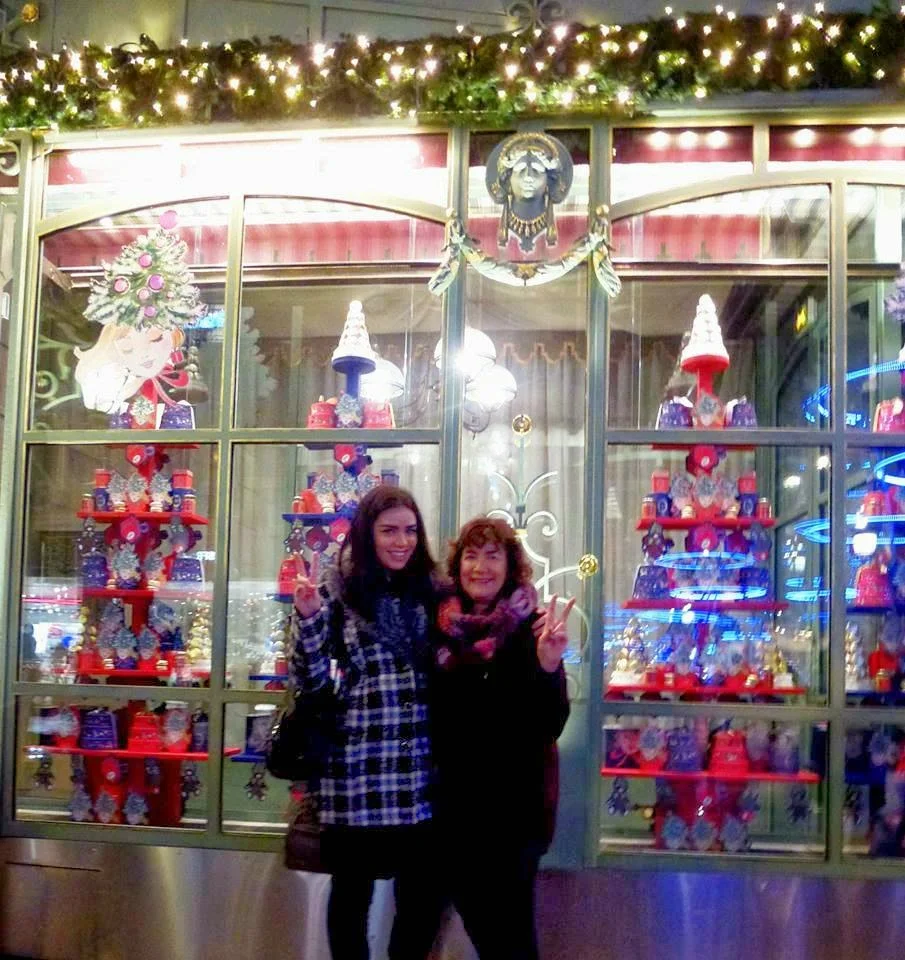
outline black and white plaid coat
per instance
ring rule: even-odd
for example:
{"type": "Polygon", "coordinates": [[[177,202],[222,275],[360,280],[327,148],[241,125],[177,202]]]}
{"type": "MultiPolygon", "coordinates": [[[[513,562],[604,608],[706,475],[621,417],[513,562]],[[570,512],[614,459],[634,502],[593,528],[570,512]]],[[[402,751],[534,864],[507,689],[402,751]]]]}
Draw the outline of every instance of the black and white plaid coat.
{"type": "MultiPolygon", "coordinates": [[[[430,795],[432,763],[429,734],[428,695],[428,663],[416,666],[412,659],[382,642],[375,627],[347,606],[342,606],[344,653],[344,669],[337,673],[331,635],[341,591],[341,579],[334,567],[325,571],[320,587],[321,611],[305,619],[292,610],[292,674],[300,694],[334,684],[343,705],[343,729],[327,758],[318,785],[320,822],[325,825],[379,827],[412,825],[432,818],[430,795]]],[[[425,628],[427,613],[419,607],[425,628]]]]}

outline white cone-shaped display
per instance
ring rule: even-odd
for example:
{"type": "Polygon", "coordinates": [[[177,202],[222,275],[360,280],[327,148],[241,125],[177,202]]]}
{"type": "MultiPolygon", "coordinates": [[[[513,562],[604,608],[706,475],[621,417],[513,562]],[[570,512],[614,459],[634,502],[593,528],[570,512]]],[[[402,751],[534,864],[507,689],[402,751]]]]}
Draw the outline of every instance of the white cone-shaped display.
{"type": "Polygon", "coordinates": [[[342,372],[353,366],[362,374],[376,369],[376,355],[371,347],[361,302],[356,300],[351,302],[339,343],[332,356],[332,364],[335,370],[342,372]]]}
{"type": "Polygon", "coordinates": [[[728,353],[724,345],[714,302],[709,295],[703,294],[699,300],[690,338],[681,355],[680,362],[682,370],[694,372],[708,367],[713,370],[727,369],[730,363],[728,353]]]}

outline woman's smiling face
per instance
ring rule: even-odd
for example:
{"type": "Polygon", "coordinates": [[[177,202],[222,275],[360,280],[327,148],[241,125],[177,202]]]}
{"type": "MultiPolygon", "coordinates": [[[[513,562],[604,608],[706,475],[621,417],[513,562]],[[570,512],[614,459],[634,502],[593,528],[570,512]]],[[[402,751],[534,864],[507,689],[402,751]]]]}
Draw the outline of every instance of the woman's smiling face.
{"type": "Polygon", "coordinates": [[[171,333],[153,325],[142,329],[131,328],[125,334],[114,341],[115,350],[126,370],[133,376],[149,379],[156,377],[168,364],[173,348],[173,339],[171,333]]]}
{"type": "Polygon", "coordinates": [[[491,605],[504,587],[508,571],[508,560],[506,551],[502,545],[489,541],[480,546],[470,545],[463,551],[460,562],[460,581],[463,591],[477,605],[491,605]]]}

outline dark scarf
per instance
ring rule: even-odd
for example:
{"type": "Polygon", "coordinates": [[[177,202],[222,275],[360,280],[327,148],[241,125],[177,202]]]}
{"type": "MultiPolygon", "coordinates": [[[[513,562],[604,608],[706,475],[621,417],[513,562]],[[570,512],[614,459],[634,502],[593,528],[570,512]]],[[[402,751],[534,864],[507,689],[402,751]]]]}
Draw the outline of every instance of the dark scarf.
{"type": "Polygon", "coordinates": [[[529,584],[517,588],[509,597],[499,600],[488,614],[467,614],[462,611],[462,603],[458,596],[452,597],[441,603],[438,613],[438,626],[444,637],[444,641],[438,648],[435,655],[437,664],[443,669],[449,670],[463,664],[476,663],[485,663],[492,660],[509,635],[533,614],[537,605],[537,595],[534,587],[529,584]]]}

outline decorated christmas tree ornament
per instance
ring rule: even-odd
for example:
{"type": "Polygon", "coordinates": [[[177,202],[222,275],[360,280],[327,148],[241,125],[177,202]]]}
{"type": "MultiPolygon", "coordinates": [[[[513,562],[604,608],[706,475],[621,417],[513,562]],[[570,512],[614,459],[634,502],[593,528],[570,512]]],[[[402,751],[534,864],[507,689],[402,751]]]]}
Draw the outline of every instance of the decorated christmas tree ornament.
{"type": "Polygon", "coordinates": [[[339,343],[332,355],[332,365],[335,371],[346,374],[346,393],[357,399],[359,393],[359,379],[362,374],[372,372],[376,367],[376,356],[371,346],[361,301],[354,300],[350,304],[346,319],[339,343]]]}
{"type": "MultiPolygon", "coordinates": [[[[681,353],[680,362],[682,370],[699,374],[703,372],[712,373],[727,369],[730,364],[728,352],[724,346],[714,301],[705,293],[699,299],[690,338],[681,353]]],[[[699,381],[699,388],[711,393],[711,384],[703,384],[699,381]]]]}

